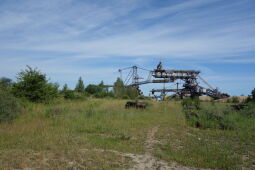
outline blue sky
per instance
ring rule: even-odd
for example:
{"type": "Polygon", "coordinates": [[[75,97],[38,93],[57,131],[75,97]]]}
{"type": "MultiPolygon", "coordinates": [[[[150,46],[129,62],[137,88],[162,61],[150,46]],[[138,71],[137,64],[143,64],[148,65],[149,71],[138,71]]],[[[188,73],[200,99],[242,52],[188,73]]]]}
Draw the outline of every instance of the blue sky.
{"type": "MultiPolygon", "coordinates": [[[[52,82],[57,82],[61,85],[67,83],[72,89],[75,85],[79,76],[82,76],[86,85],[90,83],[98,83],[102,80],[111,85],[117,78],[119,68],[130,66],[135,64],[148,69],[153,69],[159,61],[163,62],[165,68],[174,69],[196,69],[202,71],[201,75],[213,86],[233,95],[249,94],[255,86],[255,0],[106,0],[42,0],[0,0],[0,76],[10,77],[15,80],[16,73],[28,66],[37,67],[50,78],[52,82]]],[[[163,87],[159,85],[151,85],[142,87],[145,91],[152,87],[163,87]]]]}

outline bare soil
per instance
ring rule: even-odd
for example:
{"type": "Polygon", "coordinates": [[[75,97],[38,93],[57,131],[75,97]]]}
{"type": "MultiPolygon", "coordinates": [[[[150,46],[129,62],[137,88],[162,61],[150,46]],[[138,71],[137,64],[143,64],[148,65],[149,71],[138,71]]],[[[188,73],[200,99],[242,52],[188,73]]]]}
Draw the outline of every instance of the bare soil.
{"type": "MultiPolygon", "coordinates": [[[[154,149],[155,144],[159,143],[159,141],[155,139],[155,135],[160,127],[157,126],[153,128],[147,133],[147,139],[146,139],[144,147],[145,147],[146,151],[144,155],[135,154],[131,153],[126,153],[113,150],[107,150],[97,149],[93,149],[94,151],[103,152],[111,152],[121,156],[124,157],[130,158],[134,163],[133,167],[130,168],[130,170],[195,170],[200,169],[202,168],[197,168],[184,166],[179,164],[175,162],[173,162],[170,164],[163,160],[161,160],[153,156],[152,153],[154,149]]],[[[83,149],[83,151],[87,151],[89,149],[83,149]]]]}

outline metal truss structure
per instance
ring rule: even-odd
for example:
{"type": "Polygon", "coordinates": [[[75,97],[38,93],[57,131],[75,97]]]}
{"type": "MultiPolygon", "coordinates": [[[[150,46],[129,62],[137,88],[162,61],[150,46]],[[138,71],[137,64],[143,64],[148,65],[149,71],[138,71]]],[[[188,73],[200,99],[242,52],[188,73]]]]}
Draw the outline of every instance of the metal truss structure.
{"type": "Polygon", "coordinates": [[[160,62],[154,70],[150,70],[135,66],[130,67],[122,69],[119,69],[120,75],[123,81],[125,86],[131,86],[135,88],[142,94],[141,90],[139,88],[140,85],[151,83],[164,83],[164,88],[161,89],[151,89],[151,93],[156,96],[155,93],[161,93],[162,96],[165,96],[169,92],[174,93],[182,98],[182,97],[186,96],[190,96],[192,97],[204,95],[221,98],[230,96],[224,93],[220,93],[218,89],[214,88],[199,75],[201,71],[195,70],[176,70],[172,69],[168,70],[164,69],[161,62],[160,62]],[[148,76],[147,79],[143,80],[141,79],[145,79],[138,75],[138,70],[142,70],[148,72],[148,76]],[[176,88],[165,88],[165,85],[167,83],[171,83],[176,85],[176,88]],[[123,71],[126,71],[130,70],[124,80],[122,76],[123,71]],[[203,87],[200,85],[198,80],[202,81],[207,87],[203,87]]]}

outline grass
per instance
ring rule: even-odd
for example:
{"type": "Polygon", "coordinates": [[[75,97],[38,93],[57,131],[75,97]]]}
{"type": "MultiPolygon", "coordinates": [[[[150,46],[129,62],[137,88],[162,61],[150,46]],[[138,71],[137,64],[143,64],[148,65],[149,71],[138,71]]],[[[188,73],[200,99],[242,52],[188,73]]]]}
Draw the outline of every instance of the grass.
{"type": "Polygon", "coordinates": [[[121,157],[115,153],[106,151],[113,150],[138,154],[142,154],[146,153],[144,145],[148,131],[155,126],[159,126],[159,130],[155,137],[160,141],[154,150],[154,155],[169,162],[175,161],[183,165],[206,168],[231,169],[240,169],[243,167],[254,168],[255,145],[255,138],[254,131],[255,127],[254,119],[244,119],[239,122],[240,128],[233,130],[217,130],[213,129],[201,130],[189,126],[182,111],[180,102],[169,101],[163,102],[159,102],[149,101],[149,106],[146,110],[126,109],[124,107],[126,100],[102,99],[90,99],[82,101],[59,101],[49,105],[37,104],[29,103],[23,114],[16,119],[11,123],[4,123],[0,124],[0,169],[25,168],[58,169],[126,169],[132,166],[133,162],[129,158],[121,157]],[[105,152],[98,152],[92,149],[106,149],[105,152]]]}

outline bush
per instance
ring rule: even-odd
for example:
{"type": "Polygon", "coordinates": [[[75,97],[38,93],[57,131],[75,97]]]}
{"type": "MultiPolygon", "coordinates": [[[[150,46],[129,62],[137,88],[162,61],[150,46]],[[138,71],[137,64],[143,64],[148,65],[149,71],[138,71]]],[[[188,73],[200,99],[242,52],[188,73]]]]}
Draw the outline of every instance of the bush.
{"type": "Polygon", "coordinates": [[[17,79],[17,83],[13,83],[13,94],[18,97],[23,97],[33,102],[48,102],[54,98],[57,97],[58,93],[58,85],[56,84],[49,83],[47,79],[46,80],[46,75],[41,73],[37,69],[33,69],[27,65],[27,69],[23,70],[19,73],[18,74],[17,79]]]}
{"type": "Polygon", "coordinates": [[[0,86],[4,87],[5,88],[10,88],[11,87],[13,83],[11,79],[5,77],[1,77],[3,78],[0,78],[0,86]]]}
{"type": "Polygon", "coordinates": [[[125,95],[121,98],[124,99],[130,99],[129,96],[125,95]]]}
{"type": "Polygon", "coordinates": [[[239,103],[239,101],[238,97],[234,96],[233,98],[232,96],[232,103],[239,103]]]}
{"type": "Polygon", "coordinates": [[[205,109],[205,108],[200,110],[198,113],[198,120],[200,123],[202,128],[210,128],[226,130],[234,129],[235,128],[235,124],[234,121],[231,120],[231,114],[233,114],[233,110],[227,107],[221,108],[223,107],[210,107],[205,109]]]}
{"type": "Polygon", "coordinates": [[[183,108],[187,110],[194,109],[200,109],[200,102],[199,98],[193,98],[195,99],[190,98],[186,98],[182,100],[182,106],[185,107],[183,108]]]}
{"type": "Polygon", "coordinates": [[[84,82],[83,81],[81,77],[79,77],[79,79],[76,85],[75,90],[77,92],[83,93],[85,90],[84,82]]]}
{"type": "Polygon", "coordinates": [[[243,115],[249,118],[255,118],[255,104],[251,102],[251,103],[248,104],[248,107],[240,111],[242,115],[243,115]]]}
{"type": "Polygon", "coordinates": [[[8,92],[3,88],[0,88],[0,122],[7,121],[14,119],[18,114],[20,110],[19,104],[17,99],[8,92]]]}
{"type": "Polygon", "coordinates": [[[62,96],[66,99],[72,99],[70,100],[76,99],[77,100],[82,99],[86,99],[86,97],[85,93],[81,93],[71,90],[67,90],[63,92],[61,92],[62,96]]]}
{"type": "Polygon", "coordinates": [[[204,129],[210,128],[214,129],[231,130],[236,128],[236,121],[241,116],[233,110],[227,106],[217,106],[214,104],[203,103],[203,105],[201,105],[199,101],[196,99],[192,100],[188,98],[182,101],[183,109],[184,107],[185,116],[189,124],[192,126],[204,129]]]}
{"type": "Polygon", "coordinates": [[[251,93],[252,100],[254,103],[255,99],[255,88],[254,88],[251,93]]]}
{"type": "Polygon", "coordinates": [[[187,110],[191,108],[193,105],[192,103],[192,99],[190,98],[186,98],[182,100],[182,104],[183,108],[187,110]]]}

